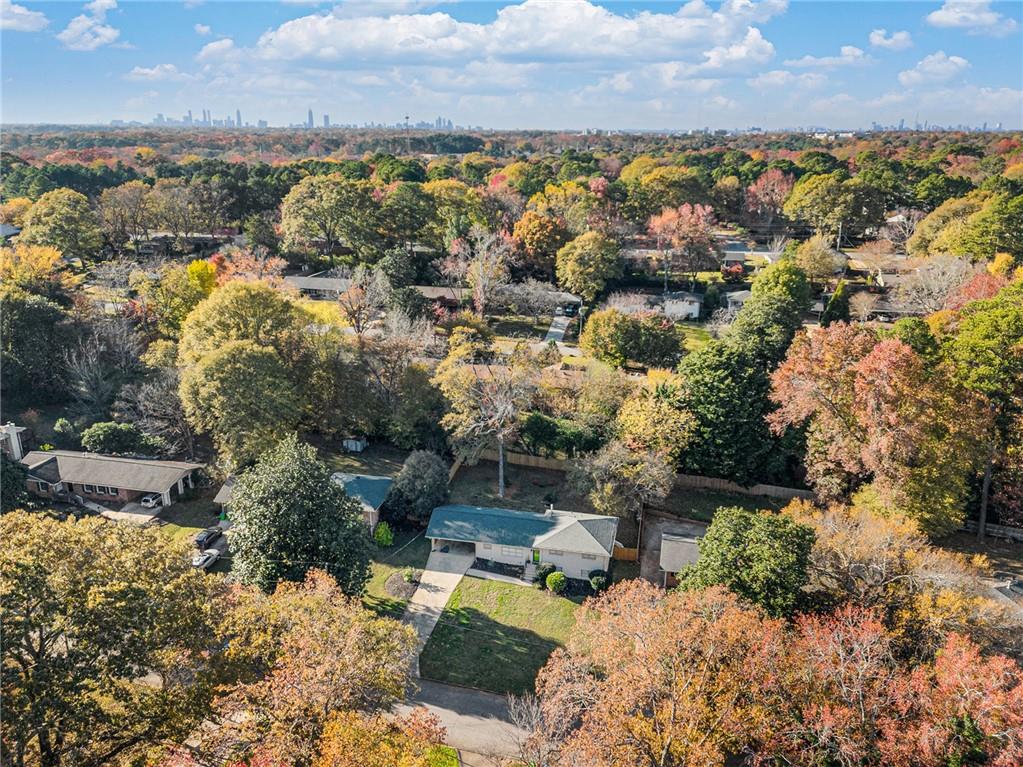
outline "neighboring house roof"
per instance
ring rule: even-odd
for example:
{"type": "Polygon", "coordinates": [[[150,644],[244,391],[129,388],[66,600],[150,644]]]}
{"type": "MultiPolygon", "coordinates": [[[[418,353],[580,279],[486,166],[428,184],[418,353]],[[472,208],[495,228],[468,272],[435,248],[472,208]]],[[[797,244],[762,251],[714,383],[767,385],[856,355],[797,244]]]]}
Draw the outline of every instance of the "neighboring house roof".
{"type": "Polygon", "coordinates": [[[335,472],[330,478],[342,486],[348,495],[358,500],[366,507],[374,511],[379,510],[388,495],[393,479],[389,477],[335,472]]]}
{"type": "Polygon", "coordinates": [[[58,481],[115,487],[123,489],[147,492],[164,492],[179,480],[189,475],[192,471],[203,468],[202,464],[169,461],[138,459],[73,451],[54,450],[50,451],[34,451],[25,455],[21,462],[28,468],[29,474],[52,483],[58,481]]]}
{"type": "Polygon", "coordinates": [[[740,290],[726,293],[725,294],[726,299],[730,302],[737,302],[742,303],[750,299],[752,295],[751,290],[740,290]]]}
{"type": "Polygon", "coordinates": [[[445,505],[434,509],[426,534],[427,538],[466,542],[478,542],[517,547],[551,549],[593,555],[610,556],[614,549],[618,520],[614,517],[555,510],[538,513],[460,505],[445,505]]]}
{"type": "Polygon", "coordinates": [[[661,547],[659,563],[660,569],[669,573],[678,573],[687,565],[694,563],[698,559],[699,553],[698,544],[699,536],[687,533],[673,533],[663,532],[661,538],[661,547]]]}
{"type": "Polygon", "coordinates": [[[233,494],[233,490],[236,483],[236,479],[235,475],[229,475],[225,480],[222,486],[217,493],[213,500],[217,505],[228,505],[231,501],[233,494]]]}
{"type": "Polygon", "coordinates": [[[343,278],[315,276],[292,275],[284,278],[285,282],[300,290],[317,291],[334,291],[341,293],[347,290],[351,284],[351,280],[343,278]]]}

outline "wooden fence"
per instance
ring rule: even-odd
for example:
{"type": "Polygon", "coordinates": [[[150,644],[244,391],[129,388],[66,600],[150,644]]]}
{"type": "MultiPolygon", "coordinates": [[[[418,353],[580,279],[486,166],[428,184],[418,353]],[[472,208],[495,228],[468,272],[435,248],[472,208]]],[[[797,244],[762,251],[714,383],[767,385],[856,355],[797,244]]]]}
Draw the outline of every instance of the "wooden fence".
{"type": "MultiPolygon", "coordinates": [[[[797,498],[812,500],[814,496],[811,491],[764,484],[757,484],[747,487],[726,479],[693,475],[678,474],[676,478],[676,485],[683,487],[712,490],[722,492],[752,496],[763,496],[790,500],[797,498]]],[[[535,456],[506,450],[505,455],[509,464],[556,471],[566,471],[568,462],[563,459],[535,456]]],[[[480,456],[483,460],[497,461],[498,455],[496,450],[484,450],[480,456]]]]}
{"type": "Polygon", "coordinates": [[[612,557],[613,560],[634,562],[639,560],[639,548],[632,548],[617,546],[613,548],[612,557]]]}
{"type": "MultiPolygon", "coordinates": [[[[988,523],[985,526],[985,533],[987,536],[1017,541],[1023,541],[1023,528],[1010,527],[988,523]]],[[[970,532],[975,533],[977,528],[977,522],[974,520],[966,520],[963,527],[970,532]]]]}

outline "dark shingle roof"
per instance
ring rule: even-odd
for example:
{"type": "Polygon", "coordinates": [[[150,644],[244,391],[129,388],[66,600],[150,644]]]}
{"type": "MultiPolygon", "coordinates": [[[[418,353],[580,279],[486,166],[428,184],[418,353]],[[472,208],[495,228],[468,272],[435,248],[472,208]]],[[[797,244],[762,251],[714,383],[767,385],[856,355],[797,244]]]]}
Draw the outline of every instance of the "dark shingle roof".
{"type": "Polygon", "coordinates": [[[342,485],[348,495],[358,500],[375,511],[380,508],[387,496],[393,481],[390,477],[334,472],[332,479],[342,485]]]}
{"type": "Polygon", "coordinates": [[[429,538],[468,542],[480,542],[508,546],[562,550],[570,552],[610,556],[613,550],[618,520],[614,517],[555,510],[538,513],[460,505],[447,505],[434,508],[426,535],[429,538]]]}
{"type": "Polygon", "coordinates": [[[67,482],[98,485],[145,492],[164,492],[180,479],[195,470],[203,468],[201,464],[171,461],[139,459],[71,451],[54,450],[50,451],[34,451],[25,455],[22,461],[32,475],[47,479],[53,475],[53,466],[56,465],[56,479],[67,482]]]}

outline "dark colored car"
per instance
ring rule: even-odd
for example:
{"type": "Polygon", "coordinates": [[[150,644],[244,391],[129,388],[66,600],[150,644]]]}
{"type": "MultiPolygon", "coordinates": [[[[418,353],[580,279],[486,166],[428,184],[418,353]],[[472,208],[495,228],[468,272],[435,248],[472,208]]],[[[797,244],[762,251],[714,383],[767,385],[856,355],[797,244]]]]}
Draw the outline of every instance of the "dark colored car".
{"type": "Polygon", "coordinates": [[[564,315],[569,317],[573,317],[577,315],[579,309],[578,305],[574,304],[567,304],[564,308],[564,315]]]}
{"type": "Polygon", "coordinates": [[[197,535],[194,541],[196,548],[203,550],[208,548],[223,535],[223,531],[218,527],[212,527],[204,530],[197,535]]]}

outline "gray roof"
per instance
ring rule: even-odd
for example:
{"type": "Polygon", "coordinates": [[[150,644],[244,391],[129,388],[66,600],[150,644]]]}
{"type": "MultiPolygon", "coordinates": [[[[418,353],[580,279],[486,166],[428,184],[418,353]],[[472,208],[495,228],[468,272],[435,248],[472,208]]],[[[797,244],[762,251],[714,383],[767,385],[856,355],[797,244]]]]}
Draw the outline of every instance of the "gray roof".
{"type": "Polygon", "coordinates": [[[335,291],[339,293],[347,291],[351,283],[350,279],[333,277],[292,275],[284,278],[286,283],[293,286],[301,291],[335,291]]]}
{"type": "Polygon", "coordinates": [[[152,460],[103,455],[74,451],[53,450],[49,451],[34,451],[25,455],[21,462],[28,468],[30,475],[38,476],[51,482],[60,481],[113,487],[144,492],[165,492],[176,482],[198,469],[203,468],[202,464],[171,461],[152,460]]]}
{"type": "Polygon", "coordinates": [[[379,510],[387,496],[394,479],[389,477],[335,472],[330,479],[342,485],[349,496],[358,500],[365,506],[374,511],[379,510]]]}
{"type": "Polygon", "coordinates": [[[613,551],[618,520],[614,517],[555,510],[538,513],[463,505],[445,505],[434,509],[426,534],[427,538],[466,542],[478,542],[509,546],[566,551],[576,553],[610,556],[613,551]]]}
{"type": "Polygon", "coordinates": [[[663,532],[661,538],[661,548],[659,562],[660,570],[671,573],[678,573],[687,565],[694,563],[698,559],[699,553],[698,544],[699,536],[685,533],[673,533],[663,532]]]}
{"type": "Polygon", "coordinates": [[[217,493],[213,500],[217,505],[228,505],[231,501],[236,480],[235,475],[229,475],[225,480],[222,486],[217,493]]]}

